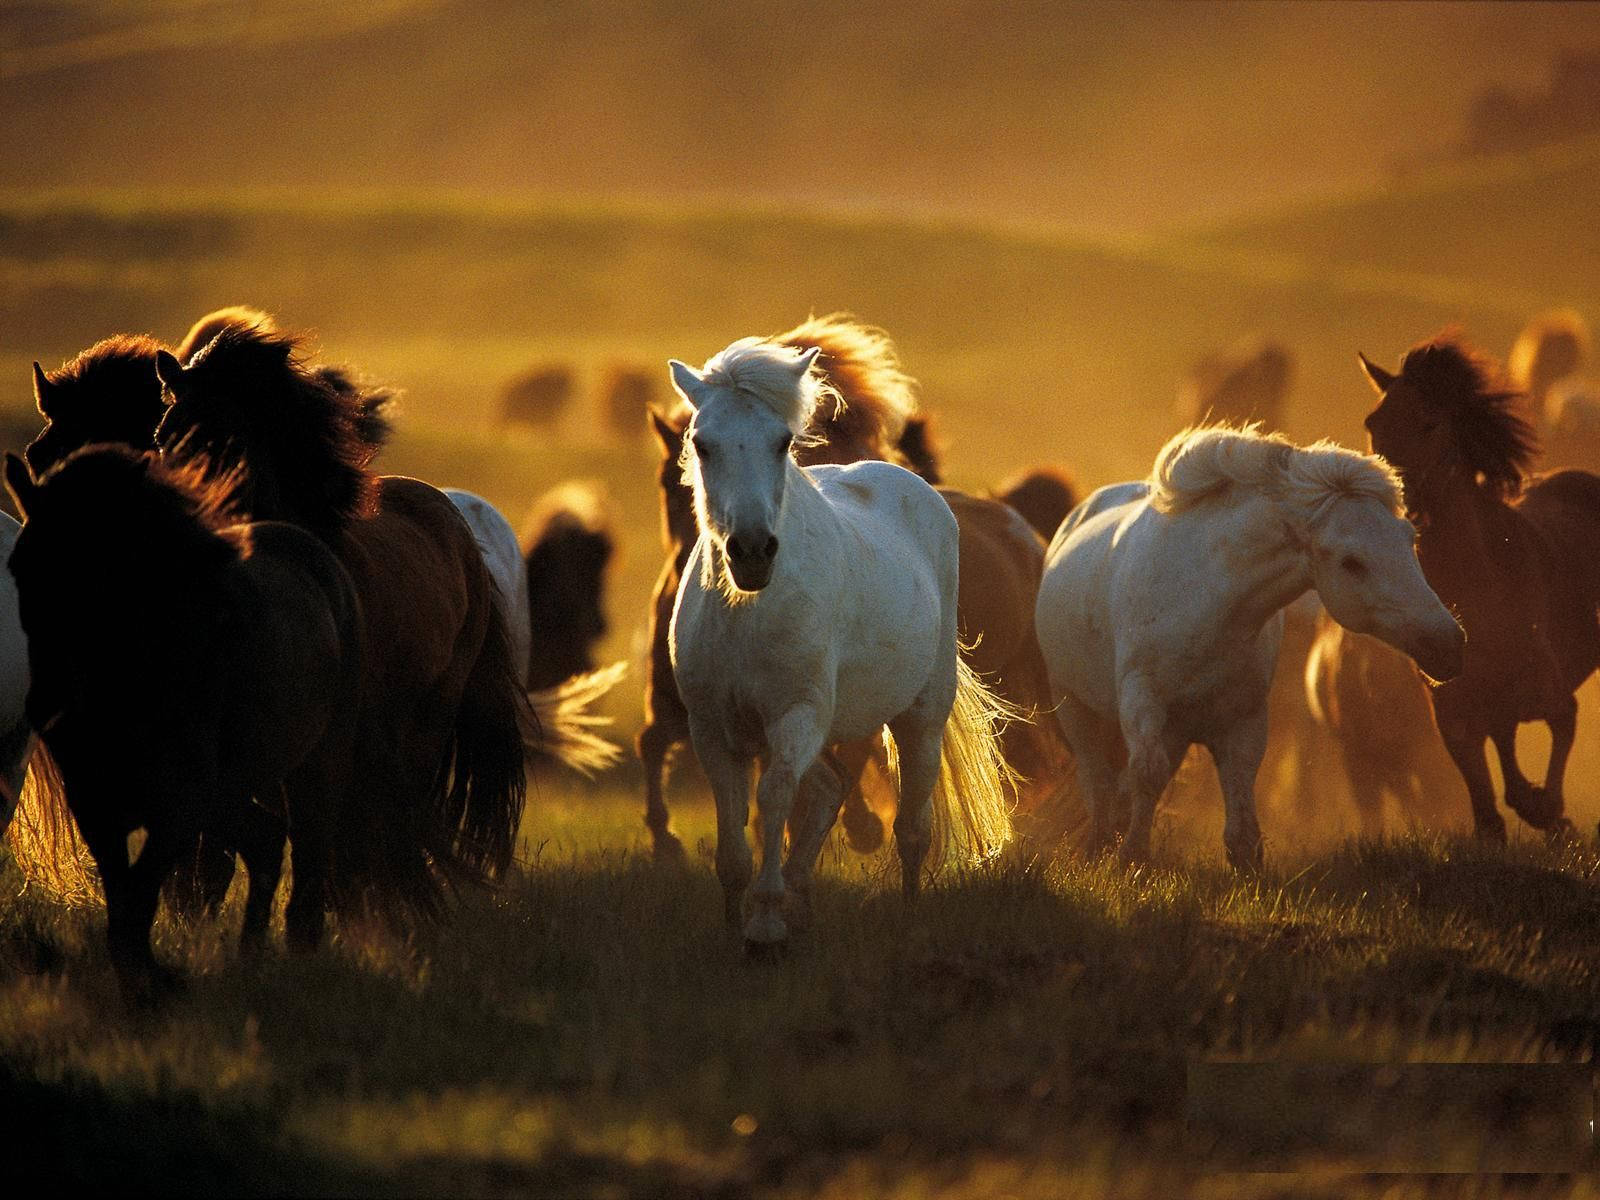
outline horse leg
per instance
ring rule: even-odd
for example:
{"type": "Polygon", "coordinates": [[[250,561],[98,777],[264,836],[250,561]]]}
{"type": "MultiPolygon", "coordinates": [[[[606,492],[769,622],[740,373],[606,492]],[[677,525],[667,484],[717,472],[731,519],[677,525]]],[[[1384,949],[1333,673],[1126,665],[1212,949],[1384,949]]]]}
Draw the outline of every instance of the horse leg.
{"type": "Polygon", "coordinates": [[[850,848],[858,853],[869,854],[881,848],[885,838],[884,823],[869,801],[863,784],[868,765],[877,760],[881,761],[884,753],[881,736],[835,747],[830,753],[838,771],[849,786],[840,816],[850,848]]]}
{"type": "Polygon", "coordinates": [[[126,1000],[141,1006],[153,1003],[162,991],[174,990],[179,981],[176,973],[159,965],[149,942],[162,887],[186,845],[192,844],[193,838],[160,826],[149,830],[140,854],[128,867],[121,890],[121,902],[114,911],[108,890],[108,936],[112,959],[126,1000]]]}
{"type": "Polygon", "coordinates": [[[789,709],[766,729],[767,761],[757,791],[757,807],[761,825],[762,861],[751,892],[753,907],[744,932],[747,945],[757,947],[775,946],[787,940],[788,930],[781,911],[786,892],[783,870],[783,842],[786,825],[801,782],[823,749],[825,730],[813,707],[802,703],[789,709]]]}
{"type": "Polygon", "coordinates": [[[283,788],[290,840],[293,879],[285,914],[285,934],[291,951],[313,953],[321,943],[330,899],[338,815],[351,791],[352,757],[349,732],[342,732],[331,739],[322,752],[291,775],[283,788]]]}
{"type": "Polygon", "coordinates": [[[1119,806],[1126,810],[1128,822],[1122,852],[1125,861],[1142,861],[1148,857],[1155,806],[1177,769],[1185,748],[1173,741],[1165,728],[1165,710],[1147,683],[1137,674],[1124,680],[1119,702],[1120,725],[1128,753],[1128,761],[1121,778],[1118,791],[1119,806]]]}
{"type": "Polygon", "coordinates": [[[716,874],[723,890],[725,922],[731,927],[736,926],[740,918],[743,897],[753,874],[753,861],[745,830],[748,819],[750,782],[748,760],[735,757],[716,738],[703,736],[695,740],[696,754],[711,786],[716,806],[717,838],[715,857],[716,874]]]}
{"type": "Polygon", "coordinates": [[[283,818],[246,799],[238,820],[237,846],[247,872],[248,888],[240,940],[241,956],[248,958],[258,957],[264,946],[274,897],[281,873],[283,851],[287,832],[283,818]]]}
{"type": "Polygon", "coordinates": [[[790,850],[783,869],[785,884],[794,898],[793,908],[806,920],[811,911],[811,892],[816,862],[851,788],[851,777],[831,752],[824,752],[802,777],[792,819],[790,850]]]}
{"type": "Polygon", "coordinates": [[[1505,790],[1504,798],[1506,805],[1530,823],[1534,823],[1530,816],[1535,789],[1530,780],[1523,774],[1517,758],[1515,740],[1517,723],[1513,720],[1498,723],[1490,729],[1490,737],[1499,759],[1505,790]]]}
{"type": "Polygon", "coordinates": [[[1543,785],[1532,789],[1528,809],[1521,814],[1531,825],[1552,834],[1571,827],[1564,814],[1564,776],[1567,762],[1575,737],[1577,709],[1576,696],[1567,696],[1555,714],[1545,719],[1551,733],[1552,744],[1543,785]]]}
{"type": "Polygon", "coordinates": [[[646,796],[645,823],[651,834],[654,856],[659,860],[681,861],[686,856],[681,840],[670,831],[670,815],[664,795],[669,765],[668,760],[673,746],[679,741],[663,722],[656,720],[646,724],[637,737],[636,747],[644,769],[646,796]]]}
{"type": "Polygon", "coordinates": [[[1439,727],[1446,747],[1467,787],[1472,807],[1476,838],[1505,844],[1507,835],[1504,818],[1497,812],[1492,780],[1489,772],[1483,733],[1460,722],[1440,720],[1439,727]]]}
{"type": "Polygon", "coordinates": [[[1216,767],[1225,802],[1224,844],[1230,864],[1237,870],[1258,870],[1263,864],[1263,848],[1254,795],[1255,783],[1268,741],[1269,719],[1268,708],[1264,705],[1238,721],[1222,737],[1207,743],[1216,767]]]}
{"type": "Polygon", "coordinates": [[[1087,850],[1091,855],[1101,853],[1110,847],[1114,838],[1113,814],[1117,789],[1117,760],[1122,738],[1118,727],[1083,705],[1072,694],[1066,694],[1056,709],[1056,716],[1075,760],[1080,791],[1089,810],[1090,828],[1087,850]]]}
{"type": "Polygon", "coordinates": [[[891,732],[896,741],[900,770],[900,796],[894,824],[896,847],[901,862],[903,895],[907,901],[915,901],[920,889],[922,867],[932,843],[932,797],[940,775],[944,721],[933,723],[914,708],[891,723],[891,732]]]}
{"type": "Polygon", "coordinates": [[[1383,792],[1379,773],[1357,746],[1341,745],[1341,751],[1353,801],[1357,809],[1361,836],[1367,839],[1380,839],[1383,833],[1383,792]]]}

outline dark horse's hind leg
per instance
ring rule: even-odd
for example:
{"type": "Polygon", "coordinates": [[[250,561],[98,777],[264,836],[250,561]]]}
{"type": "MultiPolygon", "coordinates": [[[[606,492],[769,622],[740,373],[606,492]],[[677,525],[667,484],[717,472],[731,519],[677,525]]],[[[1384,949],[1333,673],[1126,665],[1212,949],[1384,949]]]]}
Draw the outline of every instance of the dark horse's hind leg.
{"type": "Polygon", "coordinates": [[[1536,786],[1523,775],[1516,757],[1515,725],[1498,727],[1492,734],[1506,784],[1506,804],[1532,827],[1547,832],[1555,832],[1570,825],[1564,815],[1563,783],[1566,764],[1575,736],[1577,704],[1570,696],[1556,715],[1546,719],[1553,739],[1543,786],[1536,786]]]}
{"type": "Polygon", "coordinates": [[[1439,727],[1447,748],[1467,787],[1473,811],[1475,836],[1482,840],[1505,843],[1507,837],[1504,819],[1498,812],[1482,732],[1440,719],[1439,727]]]}
{"type": "Polygon", "coordinates": [[[670,829],[670,814],[665,801],[664,794],[671,751],[684,738],[675,736],[664,721],[655,720],[647,724],[638,735],[636,747],[644,769],[646,793],[646,809],[645,822],[651,834],[654,854],[658,860],[681,860],[686,856],[682,843],[670,829]]]}
{"type": "Polygon", "coordinates": [[[286,839],[286,829],[283,817],[247,800],[242,807],[236,842],[247,871],[249,886],[240,941],[241,953],[249,958],[258,955],[264,946],[274,898],[281,874],[283,851],[286,839]]]}
{"type": "Polygon", "coordinates": [[[126,837],[115,828],[79,823],[99,870],[106,895],[108,950],[125,1002],[142,1007],[157,1001],[160,992],[174,988],[177,976],[159,965],[151,949],[150,937],[162,885],[189,839],[165,829],[151,830],[136,861],[128,863],[126,837]]]}

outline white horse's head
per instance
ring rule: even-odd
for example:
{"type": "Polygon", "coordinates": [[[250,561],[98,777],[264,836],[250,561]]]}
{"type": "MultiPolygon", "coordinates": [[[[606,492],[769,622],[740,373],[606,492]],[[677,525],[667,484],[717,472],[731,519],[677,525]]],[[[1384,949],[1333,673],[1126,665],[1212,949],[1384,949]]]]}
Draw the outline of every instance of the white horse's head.
{"type": "Polygon", "coordinates": [[[708,361],[700,371],[674,359],[670,364],[672,383],[694,410],[684,443],[684,472],[694,491],[698,526],[714,553],[707,558],[707,570],[716,571],[715,557],[726,561],[728,580],[738,592],[757,592],[770,582],[779,548],[778,531],[783,509],[789,452],[795,437],[803,433],[826,385],[813,370],[817,349],[798,353],[792,348],[748,337],[734,343],[708,361]]]}
{"type": "Polygon", "coordinates": [[[1330,481],[1333,487],[1317,504],[1306,528],[1313,585],[1330,615],[1345,628],[1376,637],[1412,657],[1423,671],[1435,680],[1448,680],[1461,672],[1466,634],[1427,583],[1415,551],[1416,530],[1399,512],[1399,483],[1382,461],[1340,450],[1338,454],[1372,470],[1371,480],[1360,480],[1354,472],[1330,481]]]}

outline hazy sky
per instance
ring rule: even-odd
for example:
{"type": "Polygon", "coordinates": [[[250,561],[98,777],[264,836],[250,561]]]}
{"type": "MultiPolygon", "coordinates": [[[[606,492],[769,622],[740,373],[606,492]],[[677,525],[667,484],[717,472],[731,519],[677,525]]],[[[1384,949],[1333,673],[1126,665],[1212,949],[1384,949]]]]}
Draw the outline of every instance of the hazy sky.
{"type": "Polygon", "coordinates": [[[460,4],[399,0],[363,7],[309,0],[246,3],[193,0],[121,4],[50,1],[0,5],[0,186],[445,187],[542,194],[778,200],[1001,217],[1112,231],[1204,221],[1384,179],[1397,167],[1443,156],[1460,138],[1469,101],[1487,84],[1536,89],[1560,53],[1600,46],[1600,5],[1459,3],[987,4],[947,0],[866,4],[584,2],[460,4]]]}

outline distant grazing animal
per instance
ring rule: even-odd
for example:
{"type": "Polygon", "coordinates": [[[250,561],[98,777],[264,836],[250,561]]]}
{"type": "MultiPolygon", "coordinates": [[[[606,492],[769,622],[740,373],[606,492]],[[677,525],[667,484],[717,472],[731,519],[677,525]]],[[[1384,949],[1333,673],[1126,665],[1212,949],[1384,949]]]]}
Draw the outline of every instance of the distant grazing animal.
{"type": "Polygon", "coordinates": [[[659,393],[656,372],[649,368],[615,364],[606,371],[600,390],[602,416],[614,436],[630,441],[637,439],[641,435],[640,417],[657,406],[659,393]]]}
{"type": "MultiPolygon", "coordinates": [[[[34,732],[27,718],[25,703],[29,684],[27,640],[21,624],[18,595],[14,578],[8,573],[0,572],[0,837],[4,834],[16,809],[34,745],[34,732]]],[[[20,525],[8,515],[0,513],[0,558],[8,557],[14,548],[20,531],[20,525]]]]}
{"type": "Polygon", "coordinates": [[[285,922],[291,944],[310,950],[320,941],[325,907],[362,882],[359,856],[336,856],[339,834],[366,836],[346,810],[363,649],[361,609],[349,574],[322,544],[302,530],[276,522],[230,525],[219,493],[196,478],[114,445],[78,451],[37,483],[20,458],[5,456],[6,483],[27,521],[8,562],[20,595],[32,669],[27,712],[60,770],[68,807],[98,867],[106,898],[110,958],[129,1002],[149,1002],[170,978],[152,955],[149,936],[162,883],[203,834],[243,856],[250,878],[241,945],[249,953],[265,941],[287,830],[293,839],[294,882],[285,922]],[[142,827],[148,837],[130,863],[128,834],[142,827]]]}
{"type": "Polygon", "coordinates": [[[1522,415],[1532,424],[1542,444],[1541,467],[1600,470],[1600,382],[1583,375],[1590,362],[1592,342],[1588,324],[1576,310],[1564,309],[1537,314],[1527,325],[1514,343],[1508,365],[1509,382],[1519,392],[1522,415]]]}
{"type": "Polygon", "coordinates": [[[1062,466],[1042,465],[1019,472],[1009,477],[994,488],[991,493],[994,498],[1019,512],[1046,543],[1052,538],[1060,524],[1077,504],[1080,498],[1073,477],[1062,466]]]}
{"type": "Polygon", "coordinates": [[[552,427],[562,416],[570,404],[575,388],[574,373],[566,366],[555,365],[535,368],[518,375],[506,383],[501,392],[498,419],[500,426],[522,425],[540,428],[552,427]]]}
{"type": "Polygon", "coordinates": [[[1254,335],[1198,362],[1180,385],[1175,409],[1179,420],[1188,426],[1206,423],[1259,424],[1269,432],[1282,428],[1285,400],[1293,380],[1294,358],[1288,348],[1273,340],[1254,335]]]}
{"type": "Polygon", "coordinates": [[[1464,786],[1438,734],[1426,684],[1410,658],[1375,638],[1346,630],[1324,614],[1304,669],[1304,686],[1311,713],[1334,737],[1357,810],[1363,836],[1375,838],[1384,832],[1384,794],[1394,798],[1400,819],[1434,827],[1448,827],[1467,811],[1464,786]]]}
{"type": "Polygon", "coordinates": [[[887,725],[897,749],[900,793],[895,829],[905,896],[916,897],[924,861],[939,834],[947,833],[958,856],[972,862],[997,852],[1010,837],[1009,802],[1002,785],[1006,769],[992,731],[997,704],[957,654],[958,529],[950,509],[926,483],[902,468],[879,462],[802,469],[790,456],[791,445],[807,430],[827,385],[812,368],[819,354],[752,338],[733,343],[698,371],[674,360],[673,381],[692,409],[687,458],[700,534],[687,566],[672,622],[671,653],[696,752],[717,800],[717,871],[730,925],[738,922],[749,887],[744,939],[755,948],[787,940],[786,897],[792,893],[805,914],[815,860],[844,800],[847,783],[826,761],[826,747],[875,737],[887,725]],[[751,887],[752,854],[745,838],[752,764],[760,758],[761,868],[751,887]],[[781,862],[785,830],[795,833],[786,865],[781,862]]]}
{"type": "Polygon", "coordinates": [[[615,539],[601,494],[590,485],[567,483],[552,489],[535,504],[524,526],[519,562],[528,592],[530,622],[528,686],[533,689],[553,687],[570,678],[596,670],[595,646],[607,631],[605,604],[607,571],[615,551],[615,539]]]}
{"type": "MultiPolygon", "coordinates": [[[[819,349],[819,364],[830,384],[794,452],[802,467],[882,458],[910,465],[897,446],[911,425],[917,404],[914,380],[904,371],[889,335],[841,313],[809,320],[768,340],[798,350],[819,349]]],[[[653,591],[650,627],[650,668],[644,692],[645,722],[635,742],[645,773],[647,823],[657,858],[682,858],[684,848],[671,830],[664,792],[671,752],[689,740],[688,719],[675,682],[668,646],[668,630],[685,563],[698,536],[691,491],[683,475],[683,432],[693,412],[682,403],[671,413],[651,412],[648,419],[662,453],[658,477],[663,503],[663,537],[668,554],[653,591]]],[[[882,828],[847,809],[846,824],[857,844],[870,849],[874,835],[881,841],[882,828]]],[[[936,463],[925,466],[937,477],[936,463]]]]}
{"type": "Polygon", "coordinates": [[[360,400],[336,389],[301,362],[297,340],[287,335],[230,326],[184,366],[163,351],[156,361],[169,406],[156,435],[164,457],[200,465],[225,486],[229,506],[253,519],[283,519],[319,536],[351,573],[365,615],[368,647],[361,663],[362,709],[353,787],[375,828],[365,842],[341,844],[342,853],[368,853],[387,868],[386,909],[392,916],[433,916],[454,882],[491,880],[508,868],[524,799],[523,738],[533,735],[532,721],[483,554],[455,506],[440,491],[411,478],[374,476],[367,470],[375,449],[360,436],[360,400]]]}
{"type": "Polygon", "coordinates": [[[1518,410],[1519,396],[1490,360],[1448,334],[1409,349],[1397,375],[1360,359],[1381,400],[1365,421],[1373,449],[1394,465],[1404,481],[1406,504],[1420,530],[1418,550],[1428,581],[1456,611],[1467,632],[1465,667],[1460,676],[1430,692],[1440,734],[1468,786],[1477,836],[1501,842],[1506,836],[1485,757],[1485,738],[1495,742],[1506,784],[1505,803],[1529,824],[1546,832],[1565,829],[1563,775],[1575,732],[1578,687],[1600,663],[1600,477],[1583,471],[1563,471],[1530,482],[1527,471],[1537,452],[1535,434],[1518,410]],[[1515,735],[1519,723],[1545,721],[1553,744],[1543,787],[1536,787],[1524,777],[1516,760],[1515,735]]]}
{"type": "Polygon", "coordinates": [[[1147,856],[1155,804],[1191,744],[1205,745],[1216,763],[1226,807],[1225,849],[1236,869],[1259,866],[1263,851],[1253,791],[1268,735],[1268,696],[1279,648],[1284,606],[1314,587],[1334,620],[1404,648],[1435,677],[1450,678],[1461,666],[1463,633],[1424,580],[1413,550],[1413,530],[1400,514],[1400,483],[1381,461],[1326,444],[1301,449],[1276,436],[1219,427],[1179,433],[1160,451],[1150,480],[1101,488],[1075,510],[1050,544],[1036,615],[1039,640],[1060,705],[1056,712],[1077,759],[1081,790],[1090,805],[1095,845],[1106,846],[1120,830],[1125,858],[1147,856]]]}

